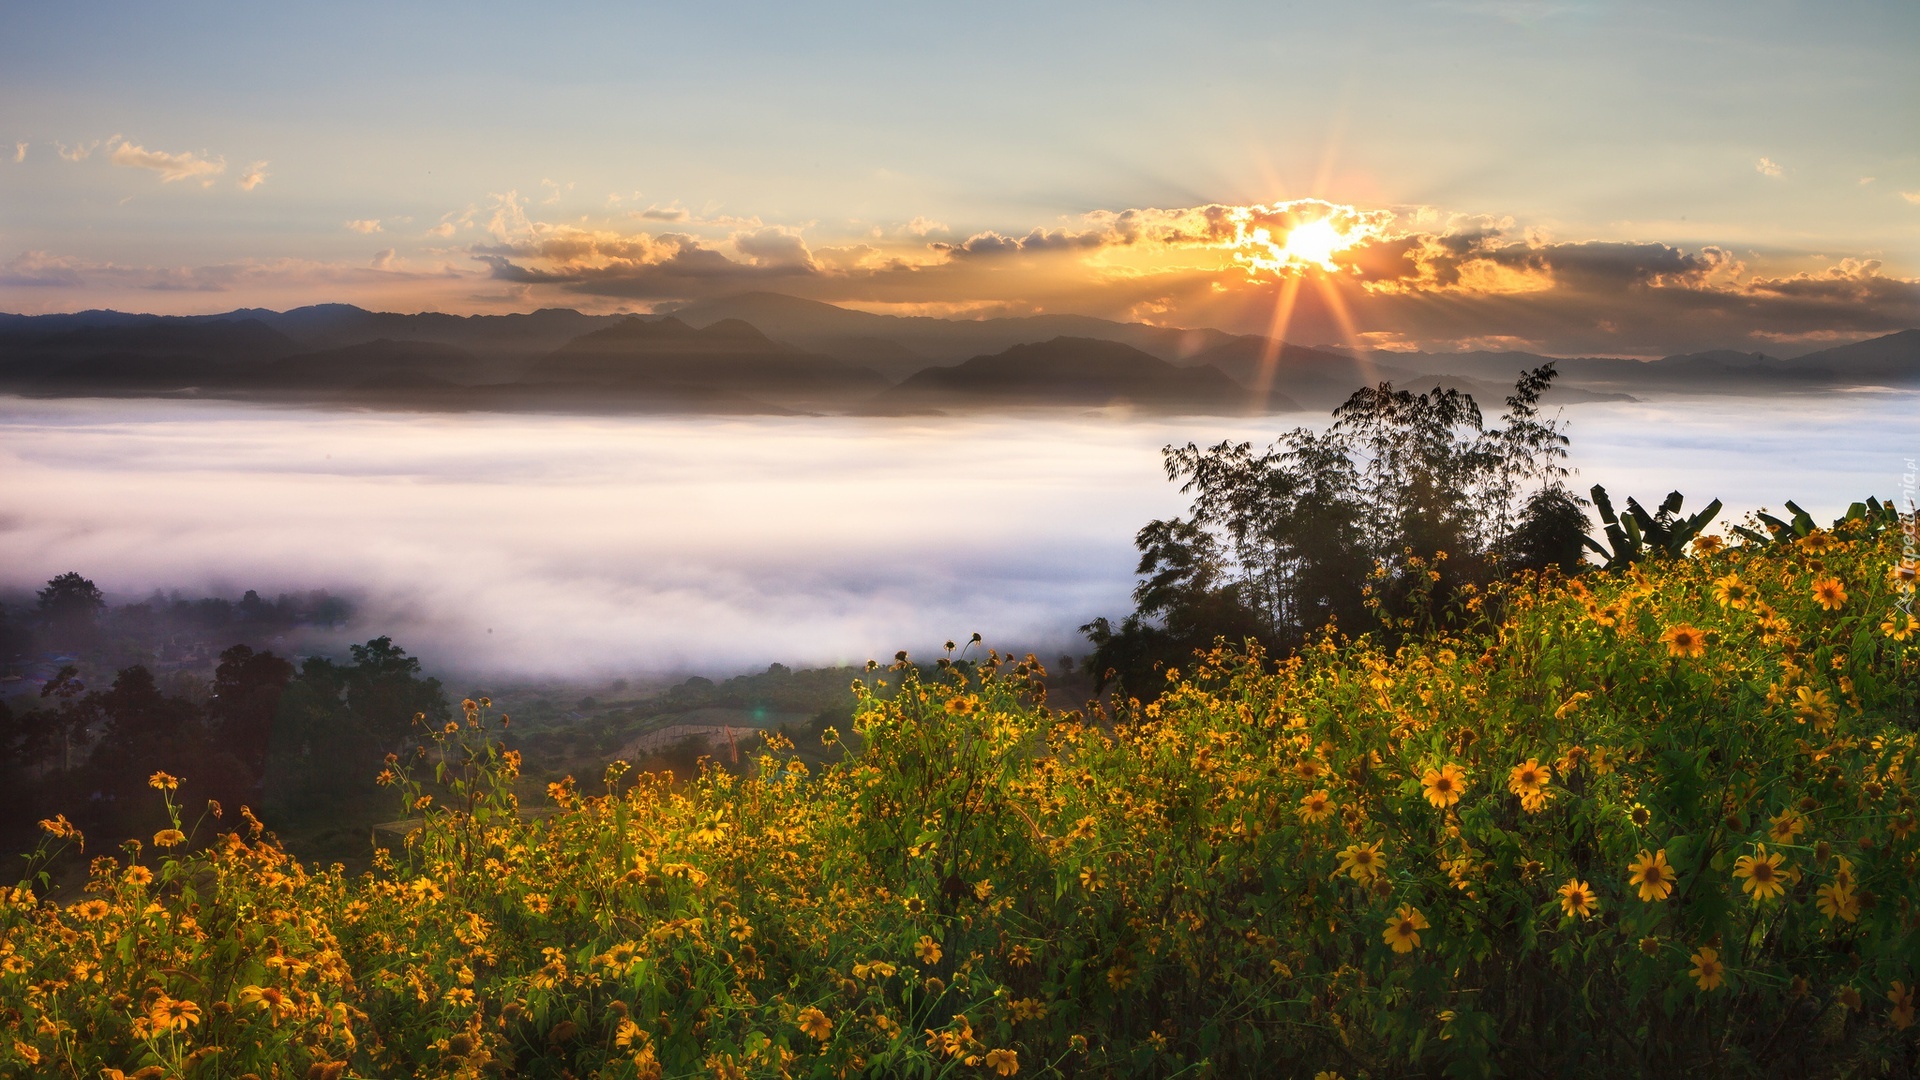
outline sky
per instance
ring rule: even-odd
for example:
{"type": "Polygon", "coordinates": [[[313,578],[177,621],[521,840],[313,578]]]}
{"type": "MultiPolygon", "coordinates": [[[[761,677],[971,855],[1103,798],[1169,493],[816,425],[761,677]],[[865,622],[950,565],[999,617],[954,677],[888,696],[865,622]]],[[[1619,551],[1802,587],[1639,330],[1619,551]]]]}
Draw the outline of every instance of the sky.
{"type": "Polygon", "coordinates": [[[99,307],[184,314],[338,301],[396,311],[661,310],[705,297],[765,289],[878,311],[959,317],[1062,311],[1388,349],[1521,348],[1558,354],[1657,355],[1719,346],[1787,355],[1920,325],[1920,14],[1914,3],[1603,3],[1498,1],[1269,3],[674,4],[10,4],[0,11],[0,311],[39,313],[99,307]]]}

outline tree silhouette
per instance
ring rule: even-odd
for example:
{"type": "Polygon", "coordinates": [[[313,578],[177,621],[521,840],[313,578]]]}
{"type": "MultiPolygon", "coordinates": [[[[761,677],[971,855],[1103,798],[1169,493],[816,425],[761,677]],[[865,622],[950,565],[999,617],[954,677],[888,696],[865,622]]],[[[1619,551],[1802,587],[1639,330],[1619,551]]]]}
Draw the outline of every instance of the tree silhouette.
{"type": "Polygon", "coordinates": [[[47,631],[52,644],[57,648],[82,648],[93,644],[97,637],[97,618],[106,606],[105,597],[92,581],[75,572],[69,572],[50,579],[46,587],[37,592],[37,610],[40,621],[47,631]]]}

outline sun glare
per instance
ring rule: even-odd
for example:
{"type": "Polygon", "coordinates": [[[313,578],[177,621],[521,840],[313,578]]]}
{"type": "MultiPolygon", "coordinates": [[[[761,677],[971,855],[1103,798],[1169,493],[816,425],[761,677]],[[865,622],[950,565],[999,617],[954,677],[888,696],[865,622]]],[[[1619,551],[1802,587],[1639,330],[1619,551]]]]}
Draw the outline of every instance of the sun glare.
{"type": "Polygon", "coordinates": [[[1229,218],[1235,225],[1234,237],[1223,246],[1232,251],[1234,259],[1256,272],[1288,273],[1312,268],[1332,273],[1342,269],[1334,257],[1381,234],[1389,215],[1313,199],[1267,206],[1236,207],[1229,218]]]}
{"type": "Polygon", "coordinates": [[[1330,257],[1351,244],[1351,240],[1325,218],[1303,224],[1288,232],[1282,254],[1299,261],[1315,263],[1326,269],[1335,269],[1330,257]]]}

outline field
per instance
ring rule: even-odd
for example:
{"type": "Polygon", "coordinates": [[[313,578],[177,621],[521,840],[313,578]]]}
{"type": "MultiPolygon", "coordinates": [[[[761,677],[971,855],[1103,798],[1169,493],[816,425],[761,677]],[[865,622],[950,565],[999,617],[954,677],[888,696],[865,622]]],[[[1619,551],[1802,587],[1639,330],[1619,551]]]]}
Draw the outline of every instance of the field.
{"type": "MultiPolygon", "coordinates": [[[[872,665],[857,684],[851,732],[826,729],[806,760],[770,733],[745,767],[676,778],[615,765],[587,781],[559,780],[521,806],[518,753],[503,748],[490,702],[476,701],[381,776],[419,825],[363,874],[298,864],[241,808],[176,807],[165,773],[152,781],[176,827],[118,847],[87,837],[93,875],[85,894],[55,902],[33,877],[6,893],[0,944],[0,1070],[15,1076],[127,1077],[1068,1075],[1378,1077],[1412,1075],[1913,1075],[1916,1029],[1920,633],[1899,531],[1854,523],[1564,579],[1524,579],[1464,598],[1439,625],[1403,628],[1395,643],[1327,638],[1280,662],[1226,646],[1174,673],[1157,700],[1067,710],[1048,702],[1040,662],[963,649],[928,664],[872,665]]],[[[42,859],[83,842],[54,818],[42,859]]]]}

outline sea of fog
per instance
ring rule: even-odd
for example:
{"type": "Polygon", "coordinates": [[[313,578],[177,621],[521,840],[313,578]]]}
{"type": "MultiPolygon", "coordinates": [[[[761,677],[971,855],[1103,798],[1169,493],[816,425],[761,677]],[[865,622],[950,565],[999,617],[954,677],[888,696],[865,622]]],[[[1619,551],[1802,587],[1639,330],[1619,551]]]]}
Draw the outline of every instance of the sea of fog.
{"type": "MultiPolygon", "coordinates": [[[[1053,654],[1084,651],[1074,629],[1094,615],[1128,611],[1137,527],[1186,505],[1160,468],[1160,447],[1173,441],[1268,440],[1308,418],[1156,418],[1061,413],[958,419],[603,417],[317,411],[222,403],[0,398],[0,589],[27,590],[68,569],[90,576],[117,601],[138,599],[158,588],[222,596],[325,588],[357,599],[356,635],[388,633],[439,671],[544,676],[640,675],[861,661],[980,632],[990,643],[1053,654]]],[[[1896,496],[1920,449],[1920,394],[1873,391],[1819,396],[1581,404],[1566,407],[1576,484],[1652,501],[1677,487],[1693,509],[1718,496],[1729,508],[1722,521],[1793,498],[1818,516],[1833,517],[1855,498],[1896,496]]]]}

